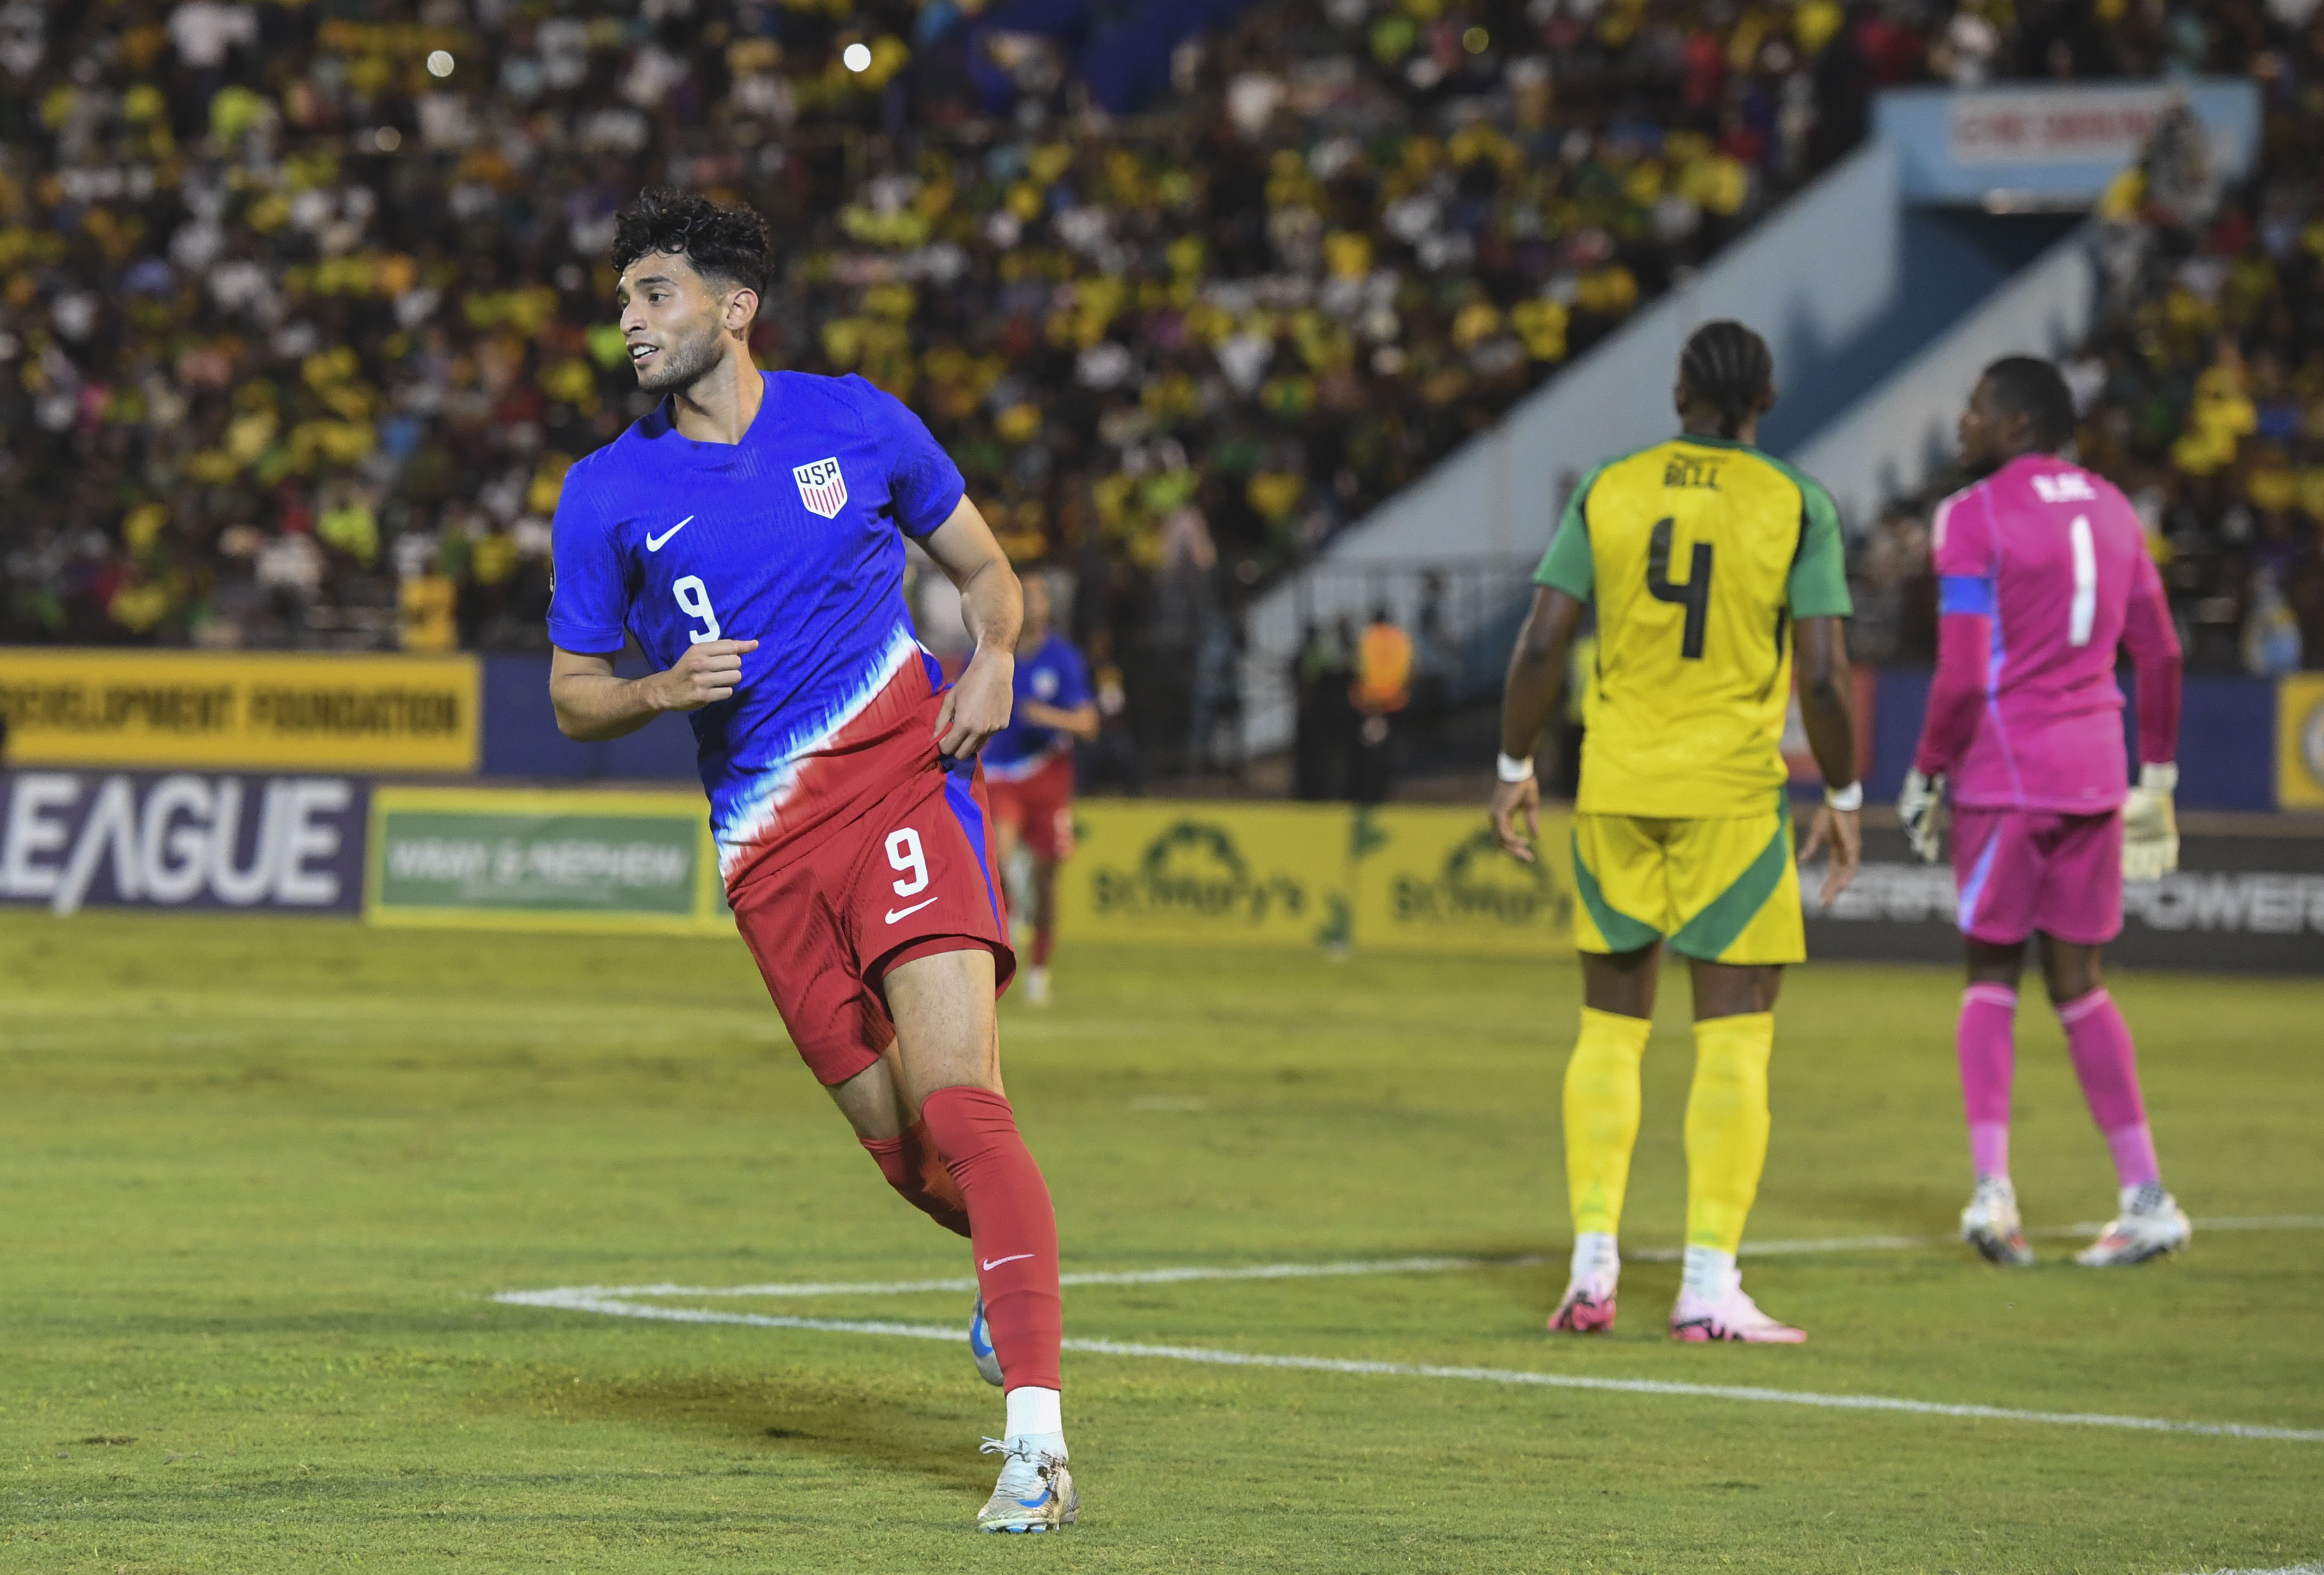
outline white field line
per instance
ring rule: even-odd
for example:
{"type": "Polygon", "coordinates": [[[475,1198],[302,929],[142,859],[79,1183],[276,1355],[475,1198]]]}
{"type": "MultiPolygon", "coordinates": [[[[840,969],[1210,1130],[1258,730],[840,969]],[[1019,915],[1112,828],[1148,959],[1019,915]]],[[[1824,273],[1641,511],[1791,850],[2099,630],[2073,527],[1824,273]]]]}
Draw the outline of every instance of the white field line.
{"type": "MultiPolygon", "coordinates": [[[[1281,1263],[1242,1266],[1191,1266],[1061,1275],[1061,1286],[1167,1285],[1209,1281],[1281,1280],[1462,1272],[1478,1269],[1536,1266],[1563,1261],[1564,1253],[1504,1256],[1434,1256],[1315,1263],[1281,1263]]],[[[880,1282],[789,1282],[706,1287],[669,1284],[562,1287],[550,1292],[510,1294],[608,1297],[672,1296],[764,1299],[973,1292],[978,1286],[973,1276],[880,1282]]],[[[1907,1250],[1956,1245],[1951,1237],[1877,1235],[1744,1243],[1742,1257],[1761,1257],[1869,1251],[1907,1250]]],[[[2213,1218],[2194,1222],[2200,1231],[2324,1230],[2324,1215],[2213,1218]]],[[[2027,1231],[2028,1236],[2043,1239],[2079,1239],[2102,1230],[2102,1223],[2088,1222],[2027,1231]]],[[[1625,1251],[1626,1262],[1675,1262],[1683,1256],[1675,1248],[1625,1251]]]]}
{"type": "Polygon", "coordinates": [[[2324,1575],[2324,1563],[2310,1562],[2293,1566],[2267,1570],[2224,1570],[2204,1572],[2189,1572],[2189,1575],[2324,1575]]]}
{"type": "MultiPolygon", "coordinates": [[[[1550,1374],[1526,1370],[1435,1366],[1234,1351],[1205,1348],[1068,1338],[1063,1349],[1101,1356],[1376,1377],[1412,1377],[1877,1412],[2054,1425],[2083,1426],[2271,1441],[2324,1442],[2324,1431],[2077,1413],[2041,1412],[1981,1405],[1944,1404],[1877,1395],[1834,1395],[1770,1388],[1550,1374]]],[[[958,1325],[803,1318],[640,1303],[574,1290],[501,1293],[493,1299],[504,1303],[687,1323],[707,1323],[965,1342],[964,1328],[958,1325]]]]}

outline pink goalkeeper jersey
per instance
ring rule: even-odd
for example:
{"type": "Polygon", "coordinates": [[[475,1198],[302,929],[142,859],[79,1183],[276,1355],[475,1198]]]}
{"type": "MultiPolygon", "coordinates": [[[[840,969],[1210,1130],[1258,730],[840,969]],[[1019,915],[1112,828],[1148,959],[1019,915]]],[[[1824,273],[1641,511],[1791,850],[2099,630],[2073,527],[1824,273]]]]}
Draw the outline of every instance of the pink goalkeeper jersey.
{"type": "MultiPolygon", "coordinates": [[[[1950,772],[1951,797],[1957,805],[2098,814],[2117,807],[2126,796],[2127,773],[2116,669],[2117,647],[2127,642],[2142,676],[2170,668],[2169,732],[2176,733],[2177,647],[2160,577],[2146,550],[2144,528],[2126,499],[2109,482],[2053,456],[2028,454],[1944,501],[1933,515],[1934,555],[1943,613],[1981,615],[1990,622],[1981,708],[1957,760],[1932,761],[1950,772]]],[[[2171,760],[2176,738],[2142,739],[2141,754],[2150,759],[2171,760]]]]}

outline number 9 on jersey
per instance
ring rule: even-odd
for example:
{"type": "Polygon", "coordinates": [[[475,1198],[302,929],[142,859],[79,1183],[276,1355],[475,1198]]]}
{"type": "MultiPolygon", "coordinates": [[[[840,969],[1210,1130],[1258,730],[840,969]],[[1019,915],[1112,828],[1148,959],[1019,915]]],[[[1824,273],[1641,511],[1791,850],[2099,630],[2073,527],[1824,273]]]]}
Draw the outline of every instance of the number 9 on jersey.
{"type": "Polygon", "coordinates": [[[704,627],[687,631],[690,643],[699,644],[717,640],[721,637],[721,626],[711,603],[705,583],[699,576],[688,575],[676,580],[672,586],[674,596],[680,608],[690,617],[703,620],[704,627]]]}

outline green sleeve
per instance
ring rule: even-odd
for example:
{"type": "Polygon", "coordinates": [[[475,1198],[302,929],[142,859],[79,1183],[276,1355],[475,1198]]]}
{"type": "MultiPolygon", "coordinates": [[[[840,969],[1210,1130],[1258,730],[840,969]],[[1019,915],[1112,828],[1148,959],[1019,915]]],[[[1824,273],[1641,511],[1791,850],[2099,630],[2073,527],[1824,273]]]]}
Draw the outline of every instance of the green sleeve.
{"type": "Polygon", "coordinates": [[[1557,531],[1534,576],[1536,585],[1563,591],[1581,601],[1590,601],[1594,588],[1594,564],[1586,526],[1586,501],[1604,465],[1593,468],[1576,487],[1567,503],[1557,531]]]}
{"type": "Polygon", "coordinates": [[[1853,611],[1845,576],[1844,548],[1835,504],[1827,491],[1811,478],[1797,476],[1803,495],[1804,518],[1801,545],[1789,581],[1787,600],[1794,619],[1824,616],[1849,617],[1853,611]]]}

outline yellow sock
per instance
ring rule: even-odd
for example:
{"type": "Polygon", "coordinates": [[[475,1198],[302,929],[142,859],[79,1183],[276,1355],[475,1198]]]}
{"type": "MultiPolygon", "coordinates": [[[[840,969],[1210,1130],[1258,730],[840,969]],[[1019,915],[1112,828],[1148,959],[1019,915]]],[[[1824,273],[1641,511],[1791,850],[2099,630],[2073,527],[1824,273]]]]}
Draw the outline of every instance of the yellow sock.
{"type": "Polygon", "coordinates": [[[1734,1255],[1738,1250],[1763,1169],[1770,1128],[1767,1071],[1774,1038],[1773,1014],[1753,1013],[1699,1021],[1694,1026],[1698,1058],[1684,1122],[1689,1182],[1686,1243],[1734,1255]]]}
{"type": "Polygon", "coordinates": [[[1580,1035],[1568,1066],[1563,1091],[1563,1112],[1570,1200],[1575,1232],[1618,1232],[1631,1158],[1640,1120],[1640,1064],[1651,1026],[1649,1021],[1583,1008],[1580,1035]]]}

